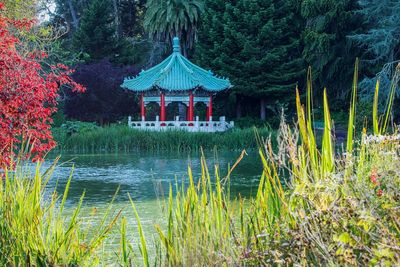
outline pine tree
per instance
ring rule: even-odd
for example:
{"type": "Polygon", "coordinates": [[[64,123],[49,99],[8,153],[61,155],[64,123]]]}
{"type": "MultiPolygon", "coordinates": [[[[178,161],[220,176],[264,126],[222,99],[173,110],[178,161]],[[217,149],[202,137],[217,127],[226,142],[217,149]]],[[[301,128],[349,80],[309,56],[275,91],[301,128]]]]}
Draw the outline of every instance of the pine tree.
{"type": "Polygon", "coordinates": [[[83,13],[87,8],[91,2],[91,0],[53,0],[56,5],[56,11],[53,15],[53,20],[56,22],[61,23],[63,26],[65,22],[68,24],[72,34],[73,34],[78,30],[79,26],[79,22],[83,13]]]}
{"type": "Polygon", "coordinates": [[[267,102],[271,100],[287,101],[286,96],[295,89],[296,82],[300,79],[305,68],[302,62],[300,37],[302,22],[298,14],[297,1],[269,0],[246,0],[230,1],[222,5],[224,1],[216,0],[210,0],[207,4],[207,11],[205,15],[199,36],[199,42],[196,52],[197,58],[200,64],[207,66],[230,78],[234,86],[232,93],[236,99],[238,109],[236,113],[240,113],[240,103],[242,99],[252,99],[260,102],[260,119],[265,119],[265,107],[267,102]]]}
{"type": "Polygon", "coordinates": [[[144,33],[143,23],[144,17],[145,12],[146,0],[119,0],[119,9],[121,21],[121,26],[123,35],[127,37],[143,37],[144,33]]]}
{"type": "Polygon", "coordinates": [[[115,29],[113,25],[114,20],[112,16],[112,6],[110,0],[92,0],[92,1],[84,13],[81,19],[79,28],[74,37],[73,43],[77,49],[88,54],[93,59],[100,59],[111,56],[115,50],[115,45],[117,41],[115,34],[115,29]]]}
{"type": "MultiPolygon", "coordinates": [[[[361,8],[358,14],[362,16],[362,20],[364,23],[364,29],[349,37],[362,51],[362,60],[364,67],[364,77],[360,83],[360,98],[363,102],[370,103],[374,99],[376,80],[380,79],[380,93],[385,96],[390,94],[392,80],[397,62],[400,58],[400,1],[390,0],[383,0],[379,1],[371,0],[359,0],[361,8]]],[[[380,97],[382,109],[386,103],[385,97],[380,97]]]]}
{"type": "Polygon", "coordinates": [[[400,53],[400,1],[394,0],[383,0],[379,1],[371,0],[360,0],[361,9],[359,13],[361,15],[366,26],[366,30],[351,36],[351,39],[355,41],[361,48],[365,49],[363,59],[369,63],[374,65],[387,63],[399,59],[400,53]]]}
{"type": "Polygon", "coordinates": [[[359,56],[358,51],[350,42],[347,37],[357,31],[361,26],[361,20],[356,14],[358,7],[357,0],[338,0],[334,1],[328,0],[320,0],[316,1],[302,1],[301,10],[302,15],[306,21],[306,27],[303,34],[304,40],[304,46],[303,56],[307,63],[312,67],[317,88],[328,87],[328,92],[333,92],[340,94],[348,90],[352,74],[352,66],[356,57],[359,56]]]}

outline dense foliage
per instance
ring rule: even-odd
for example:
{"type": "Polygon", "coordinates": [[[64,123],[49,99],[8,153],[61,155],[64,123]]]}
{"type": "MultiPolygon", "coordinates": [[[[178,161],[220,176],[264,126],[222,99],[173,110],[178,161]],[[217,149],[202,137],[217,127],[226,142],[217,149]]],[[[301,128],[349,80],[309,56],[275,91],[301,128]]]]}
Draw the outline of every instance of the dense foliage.
{"type": "Polygon", "coordinates": [[[259,98],[261,109],[261,119],[266,120],[265,112],[267,98],[272,105],[277,101],[284,102],[289,101],[288,96],[294,89],[297,82],[303,79],[302,75],[306,66],[301,57],[302,46],[300,39],[301,30],[303,24],[298,12],[299,6],[296,1],[275,1],[255,0],[249,1],[245,0],[233,2],[217,1],[211,0],[206,3],[208,8],[204,17],[196,52],[197,62],[202,66],[217,70],[221,74],[230,78],[234,86],[231,94],[236,98],[238,113],[240,117],[240,103],[243,98],[251,98],[256,102],[259,98]]]}
{"type": "Polygon", "coordinates": [[[134,68],[126,66],[117,66],[106,60],[96,62],[78,65],[75,72],[72,76],[74,80],[87,87],[85,94],[79,94],[69,91],[65,92],[66,98],[64,102],[64,113],[69,117],[84,121],[89,121],[96,122],[102,125],[119,120],[135,112],[137,107],[133,103],[137,102],[134,94],[121,90],[114,90],[119,87],[122,80],[133,72],[139,71],[134,68]]]}
{"type": "Polygon", "coordinates": [[[348,36],[354,33],[361,28],[361,19],[357,13],[358,5],[356,0],[340,0],[336,1],[324,0],[319,1],[302,1],[301,8],[301,13],[306,23],[306,26],[303,32],[304,45],[303,56],[306,61],[313,69],[315,75],[318,88],[328,87],[328,92],[333,92],[332,96],[338,97],[341,94],[349,92],[349,86],[352,75],[349,67],[353,62],[356,56],[360,56],[355,47],[351,45],[348,36]]]}
{"type": "Polygon", "coordinates": [[[356,266],[375,265],[398,266],[400,262],[399,188],[400,184],[399,161],[399,136],[396,130],[389,134],[390,122],[400,69],[397,65],[384,114],[378,111],[379,81],[376,85],[372,111],[372,135],[367,135],[367,129],[363,129],[359,139],[355,138],[358,73],[358,60],[356,64],[349,111],[346,147],[340,152],[335,151],[332,120],[328,103],[327,91],[323,90],[323,126],[322,143],[318,142],[314,127],[312,82],[311,71],[307,75],[306,105],[302,105],[299,89],[295,96],[297,120],[293,127],[283,120],[277,136],[277,150],[272,144],[272,138],[262,134],[250,135],[248,130],[226,132],[232,139],[216,134],[211,136],[206,134],[190,135],[184,132],[164,132],[165,140],[160,133],[134,132],[126,126],[100,128],[92,123],[69,123],[64,125],[63,137],[77,147],[95,151],[96,146],[103,150],[114,147],[117,152],[122,144],[127,151],[134,142],[139,146],[162,145],[180,149],[177,144],[190,148],[198,139],[200,145],[228,144],[243,148],[251,140],[258,145],[263,168],[258,189],[255,196],[248,199],[232,199],[230,193],[231,174],[245,155],[245,150],[225,176],[221,176],[219,168],[215,168],[215,180],[212,180],[205,158],[201,160],[202,173],[197,181],[188,166],[188,185],[176,183],[176,197],[171,187],[168,200],[161,204],[165,213],[165,225],[154,225],[155,239],[147,239],[138,213],[132,200],[128,194],[135,217],[138,241],[131,241],[127,218],[131,215],[122,210],[111,217],[112,205],[98,213],[96,208],[83,217],[78,216],[84,208],[82,195],[71,216],[66,216],[65,209],[71,178],[68,181],[62,196],[45,188],[56,165],[52,166],[42,174],[39,163],[33,176],[30,168],[21,167],[20,157],[13,171],[3,167],[15,150],[13,145],[26,140],[32,144],[31,151],[39,156],[53,145],[49,129],[50,116],[53,111],[58,87],[63,84],[69,84],[79,91],[83,89],[67,76],[71,71],[63,65],[51,68],[52,72],[46,74],[37,61],[44,58],[45,54],[30,53],[28,58],[18,53],[18,39],[13,37],[9,29],[30,28],[30,22],[9,20],[0,17],[0,86],[0,117],[1,133],[0,146],[12,151],[8,154],[2,152],[3,181],[0,186],[0,264],[8,266],[96,266],[108,264],[103,247],[111,244],[115,237],[110,235],[121,214],[119,249],[114,254],[121,266],[132,266],[140,261],[145,266],[157,266],[238,265],[333,265],[356,266]],[[97,225],[94,221],[95,215],[101,218],[97,225]]]}
{"type": "Polygon", "coordinates": [[[116,41],[114,30],[112,26],[113,19],[112,16],[112,8],[106,0],[99,0],[97,1],[93,1],[87,8],[80,21],[80,27],[74,37],[74,44],[80,50],[88,53],[91,58],[96,59],[100,59],[113,56],[114,48],[116,41]]]}
{"type": "Polygon", "coordinates": [[[150,35],[152,35],[156,39],[172,43],[172,39],[175,37],[179,37],[181,41],[183,55],[188,56],[188,49],[192,48],[197,36],[197,27],[204,9],[204,4],[203,0],[187,0],[189,1],[173,0],[168,1],[160,0],[148,0],[146,14],[144,22],[144,25],[150,35]]]}
{"type": "MultiPolygon", "coordinates": [[[[72,72],[69,68],[61,64],[49,67],[51,71],[45,72],[39,62],[47,56],[45,52],[39,51],[21,51],[20,40],[13,35],[13,31],[28,30],[32,27],[32,21],[7,19],[0,13],[0,127],[0,168],[4,168],[11,164],[15,155],[23,145],[31,148],[26,151],[22,148],[23,157],[32,157],[36,159],[40,158],[55,146],[50,129],[52,121],[51,115],[56,111],[56,101],[60,86],[67,85],[72,86],[73,91],[81,92],[85,89],[73,81],[69,76],[72,72]]],[[[0,2],[0,12],[4,9],[4,4],[0,2]]]]}
{"type": "Polygon", "coordinates": [[[368,30],[351,36],[351,39],[357,42],[357,44],[364,48],[363,52],[365,55],[365,60],[369,63],[374,65],[391,62],[397,60],[400,54],[400,46],[399,42],[400,34],[400,29],[397,22],[400,20],[400,2],[391,0],[378,1],[366,0],[359,1],[361,8],[358,12],[363,18],[364,23],[367,27],[368,30]]]}
{"type": "MultiPolygon", "coordinates": [[[[64,37],[62,46],[74,51],[76,57],[91,65],[95,61],[110,60],[112,64],[134,66],[136,70],[147,68],[161,61],[170,50],[171,37],[176,35],[181,37],[183,52],[200,65],[229,78],[235,87],[215,100],[215,115],[223,114],[232,117],[249,116],[271,121],[283,107],[290,113],[294,112],[292,93],[296,84],[303,85],[305,80],[304,72],[309,65],[313,69],[316,92],[322,96],[322,88],[327,88],[336,112],[342,112],[348,108],[343,100],[350,91],[351,76],[350,67],[356,56],[361,57],[363,75],[373,78],[386,62],[397,60],[399,45],[398,37],[399,27],[397,21],[399,5],[397,1],[342,0],[338,1],[252,0],[223,1],[219,0],[174,1],[154,0],[70,0],[64,1],[56,0],[57,8],[51,17],[50,24],[57,28],[70,30],[64,37]]],[[[374,83],[364,83],[363,91],[371,98],[374,90],[374,83]]],[[[113,92],[121,90],[116,82],[105,85],[113,92]]],[[[113,116],[115,122],[138,107],[124,110],[122,116],[113,116]]],[[[98,97],[90,98],[91,106],[96,106],[98,97]]],[[[97,110],[91,111],[98,118],[103,115],[97,110]]],[[[84,83],[89,89],[94,85],[84,83]]]]}

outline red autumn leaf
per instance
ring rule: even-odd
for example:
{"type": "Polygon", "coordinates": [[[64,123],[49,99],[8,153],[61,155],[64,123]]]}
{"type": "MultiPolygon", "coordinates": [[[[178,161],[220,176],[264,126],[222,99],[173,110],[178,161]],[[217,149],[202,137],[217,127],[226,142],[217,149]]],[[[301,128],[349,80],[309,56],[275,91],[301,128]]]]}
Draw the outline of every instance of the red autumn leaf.
{"type": "MultiPolygon", "coordinates": [[[[24,57],[18,50],[18,45],[20,41],[12,34],[11,27],[15,30],[21,29],[26,30],[33,26],[32,21],[26,20],[15,20],[7,19],[0,15],[0,168],[10,167],[11,160],[15,158],[22,145],[24,145],[30,148],[27,153],[20,155],[24,158],[30,158],[34,160],[39,160],[56,145],[50,130],[52,121],[51,115],[57,110],[57,100],[59,90],[61,86],[66,85],[70,86],[73,91],[82,92],[86,89],[72,80],[69,76],[73,71],[63,64],[52,65],[50,73],[45,73],[38,61],[48,56],[44,51],[31,51],[28,56],[24,57]]],[[[4,4],[0,3],[0,9],[4,8],[4,4]]]]}

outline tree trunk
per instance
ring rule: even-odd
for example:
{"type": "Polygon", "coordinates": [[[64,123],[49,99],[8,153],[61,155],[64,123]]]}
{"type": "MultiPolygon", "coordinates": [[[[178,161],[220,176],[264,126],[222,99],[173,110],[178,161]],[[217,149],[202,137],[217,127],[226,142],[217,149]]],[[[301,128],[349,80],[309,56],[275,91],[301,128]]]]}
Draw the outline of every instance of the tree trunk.
{"type": "Polygon", "coordinates": [[[260,103],[260,119],[263,121],[267,120],[266,119],[266,106],[265,99],[263,98],[261,98],[260,103]]]}
{"type": "Polygon", "coordinates": [[[118,7],[119,0],[113,0],[113,4],[114,12],[115,22],[116,34],[119,39],[121,35],[121,26],[119,14],[118,7]]]}
{"type": "Polygon", "coordinates": [[[183,42],[181,50],[182,50],[182,53],[185,58],[188,58],[188,49],[185,42],[183,42]]]}
{"type": "Polygon", "coordinates": [[[242,108],[240,100],[238,99],[236,102],[236,118],[238,119],[242,117],[242,108]]]}
{"type": "Polygon", "coordinates": [[[154,41],[151,49],[149,55],[150,53],[149,58],[146,64],[147,67],[153,66],[160,61],[160,60],[163,50],[159,41],[154,41]]]}
{"type": "Polygon", "coordinates": [[[76,11],[73,5],[72,0],[67,0],[68,2],[69,7],[72,19],[72,25],[73,25],[75,32],[78,29],[79,23],[76,11]]]}

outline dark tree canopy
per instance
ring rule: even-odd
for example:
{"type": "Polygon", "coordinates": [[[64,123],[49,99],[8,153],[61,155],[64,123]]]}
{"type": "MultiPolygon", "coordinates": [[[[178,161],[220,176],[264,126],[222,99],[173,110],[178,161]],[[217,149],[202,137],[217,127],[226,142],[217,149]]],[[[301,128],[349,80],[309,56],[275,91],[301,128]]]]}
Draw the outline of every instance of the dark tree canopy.
{"type": "Polygon", "coordinates": [[[118,7],[122,34],[126,37],[144,38],[144,32],[143,23],[145,11],[146,0],[120,0],[118,7]]]}
{"type": "Polygon", "coordinates": [[[147,0],[147,8],[144,23],[144,25],[150,35],[160,41],[171,43],[174,37],[179,37],[181,41],[183,53],[186,57],[188,54],[188,49],[192,48],[197,36],[197,27],[204,9],[204,0],[188,0],[184,1],[180,0],[147,0]]]}
{"type": "Polygon", "coordinates": [[[350,82],[352,75],[352,66],[356,57],[359,56],[358,51],[351,44],[348,39],[349,35],[357,31],[361,26],[361,21],[355,12],[358,7],[357,0],[338,0],[334,1],[328,0],[321,0],[317,1],[302,1],[301,9],[301,13],[306,22],[306,26],[303,33],[304,45],[303,56],[307,63],[313,68],[314,74],[318,88],[328,87],[329,91],[339,93],[346,91],[350,88],[350,82]]]}
{"type": "Polygon", "coordinates": [[[261,116],[263,119],[266,99],[287,101],[287,96],[294,91],[297,82],[301,80],[305,66],[301,57],[302,45],[300,39],[302,21],[298,13],[298,6],[297,1],[259,0],[241,0],[230,2],[215,0],[208,0],[206,14],[203,18],[199,41],[196,50],[196,58],[201,65],[207,66],[217,71],[221,74],[230,77],[234,85],[233,92],[238,99],[248,97],[261,100],[261,116]]]}
{"type": "Polygon", "coordinates": [[[80,21],[80,26],[74,37],[74,45],[77,49],[85,52],[89,54],[92,59],[100,59],[111,56],[115,51],[115,42],[116,44],[115,30],[112,24],[114,20],[112,16],[112,7],[109,2],[109,0],[93,0],[86,10],[80,21]]]}
{"type": "Polygon", "coordinates": [[[379,1],[371,0],[360,0],[361,10],[357,13],[361,15],[367,30],[350,36],[352,40],[363,49],[364,60],[371,64],[382,64],[394,61],[399,58],[400,54],[400,1],[395,0],[383,0],[379,1]]]}
{"type": "Polygon", "coordinates": [[[95,121],[101,124],[112,122],[123,118],[134,113],[137,107],[134,94],[119,89],[121,82],[125,77],[134,73],[138,73],[138,70],[131,67],[122,67],[116,66],[106,60],[90,64],[85,64],[78,66],[73,76],[74,80],[85,86],[88,90],[83,94],[79,94],[69,93],[65,105],[65,112],[68,118],[76,119],[84,121],[95,121]]]}

